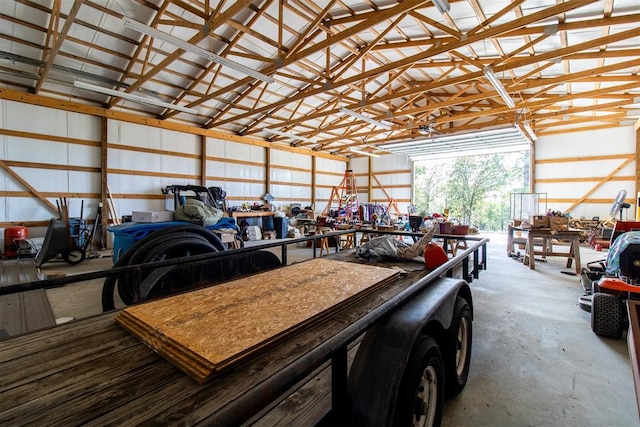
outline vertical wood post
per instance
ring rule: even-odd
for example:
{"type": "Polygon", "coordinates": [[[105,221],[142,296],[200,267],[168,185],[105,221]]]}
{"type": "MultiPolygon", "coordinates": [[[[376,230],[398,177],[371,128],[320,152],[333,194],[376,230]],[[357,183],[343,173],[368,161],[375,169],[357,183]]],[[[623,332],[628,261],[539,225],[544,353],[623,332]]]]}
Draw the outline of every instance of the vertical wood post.
{"type": "Polygon", "coordinates": [[[311,166],[311,206],[315,207],[316,199],[316,177],[317,167],[316,163],[317,159],[316,156],[311,156],[311,161],[312,159],[311,166]]]}
{"type": "Polygon", "coordinates": [[[372,180],[373,174],[373,158],[368,156],[368,198],[367,202],[369,203],[373,203],[373,178],[372,180]]]}
{"type": "Polygon", "coordinates": [[[201,135],[201,148],[200,181],[201,185],[207,187],[207,144],[208,140],[206,135],[201,135]]]}
{"type": "Polygon", "coordinates": [[[107,214],[108,210],[107,192],[108,172],[108,119],[102,116],[101,121],[101,188],[102,219],[103,226],[101,231],[102,235],[102,241],[106,247],[107,245],[107,228],[109,215],[107,214]]]}
{"type": "Polygon", "coordinates": [[[270,193],[271,181],[270,177],[271,173],[271,158],[270,160],[271,155],[271,151],[269,147],[265,147],[265,189],[264,193],[270,193]]]}

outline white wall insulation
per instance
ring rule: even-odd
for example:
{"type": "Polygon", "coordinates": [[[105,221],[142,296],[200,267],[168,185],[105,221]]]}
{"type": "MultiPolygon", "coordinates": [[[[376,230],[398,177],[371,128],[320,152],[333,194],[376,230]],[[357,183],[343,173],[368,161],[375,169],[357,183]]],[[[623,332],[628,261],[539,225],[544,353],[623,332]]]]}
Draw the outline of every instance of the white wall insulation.
{"type": "MultiPolygon", "coordinates": [[[[389,154],[378,158],[360,157],[345,161],[308,156],[279,149],[206,137],[207,186],[220,186],[226,191],[231,205],[260,202],[266,190],[275,197],[275,204],[283,209],[295,202],[307,205],[314,198],[316,215],[326,207],[333,187],[339,186],[346,169],[354,170],[361,203],[376,202],[388,204],[390,195],[404,213],[412,200],[413,186],[412,162],[406,157],[389,154]],[[315,195],[311,191],[313,162],[315,162],[315,195]],[[268,190],[264,184],[268,177],[271,185],[268,190]],[[369,184],[373,187],[372,195],[368,195],[369,184]],[[368,182],[370,172],[375,179],[368,182]],[[267,157],[270,161],[267,178],[267,157]]],[[[0,158],[10,164],[9,168],[54,204],[59,196],[68,196],[71,216],[79,216],[81,203],[84,199],[84,218],[93,218],[99,201],[101,173],[101,118],[93,116],[2,100],[0,106],[0,158]]],[[[168,205],[160,190],[167,185],[200,184],[203,136],[108,119],[108,180],[119,216],[129,214],[134,210],[162,210],[168,205]]],[[[541,137],[536,144],[535,192],[547,192],[550,209],[565,211],[570,202],[585,195],[628,158],[635,158],[635,134],[633,126],[613,129],[541,137]],[[610,156],[603,159],[593,159],[599,156],[610,156]]],[[[0,179],[0,222],[43,222],[57,215],[36,198],[16,179],[3,170],[0,179]]],[[[626,165],[571,212],[574,217],[607,217],[613,200],[621,189],[626,189],[632,208],[625,213],[625,219],[634,219],[636,206],[635,159],[626,165]]],[[[44,227],[29,229],[32,236],[44,235],[44,227]]]]}
{"type": "Polygon", "coordinates": [[[635,179],[636,161],[632,160],[617,172],[614,172],[627,160],[636,156],[635,132],[632,126],[617,128],[540,137],[536,143],[535,154],[535,192],[548,194],[548,209],[565,212],[573,203],[566,199],[573,200],[586,196],[587,200],[577,206],[568,213],[574,218],[591,218],[596,216],[602,219],[608,218],[613,201],[621,189],[625,189],[628,193],[627,198],[632,207],[624,212],[623,219],[635,220],[636,214],[636,196],[635,179]],[[612,179],[605,182],[591,194],[587,194],[612,173],[612,179]],[[615,156],[616,158],[593,159],[607,156],[615,156]]]}

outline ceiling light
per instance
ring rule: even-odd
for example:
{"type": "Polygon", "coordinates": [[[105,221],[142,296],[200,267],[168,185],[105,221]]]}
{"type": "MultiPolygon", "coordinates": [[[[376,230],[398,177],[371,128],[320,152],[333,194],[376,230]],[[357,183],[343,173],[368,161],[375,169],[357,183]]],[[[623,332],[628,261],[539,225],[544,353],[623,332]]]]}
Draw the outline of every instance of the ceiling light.
{"type": "Polygon", "coordinates": [[[633,117],[639,117],[640,115],[640,111],[639,109],[635,109],[633,110],[627,110],[626,112],[626,116],[633,117]]]}
{"type": "Polygon", "coordinates": [[[95,85],[76,80],[74,83],[75,87],[124,99],[141,104],[151,105],[192,114],[199,114],[198,109],[186,107],[166,102],[153,98],[141,96],[95,85]]]}
{"type": "Polygon", "coordinates": [[[528,134],[532,141],[536,141],[537,139],[537,137],[535,133],[528,122],[524,122],[523,125],[523,127],[527,134],[528,134]]]}
{"type": "Polygon", "coordinates": [[[390,130],[393,128],[390,124],[372,119],[368,117],[353,111],[346,108],[341,108],[340,111],[341,113],[346,114],[358,119],[366,122],[375,126],[384,128],[390,130]]]}
{"type": "Polygon", "coordinates": [[[123,17],[122,20],[125,26],[132,29],[160,40],[164,41],[184,50],[198,55],[213,62],[229,67],[235,70],[252,77],[272,84],[275,80],[273,78],[241,64],[222,57],[207,50],[171,35],[143,24],[127,17],[123,17]]]}
{"type": "Polygon", "coordinates": [[[349,150],[350,152],[377,158],[381,156],[380,155],[369,152],[364,151],[354,148],[349,148],[349,150]]]}
{"type": "Polygon", "coordinates": [[[269,133],[276,135],[283,136],[289,138],[308,142],[313,143],[319,142],[315,139],[305,137],[294,134],[266,128],[263,128],[263,131],[269,133]]]}
{"type": "Polygon", "coordinates": [[[450,9],[450,5],[448,1],[446,0],[432,0],[433,3],[441,14],[445,14],[444,13],[449,11],[450,9]]]}
{"type": "Polygon", "coordinates": [[[509,107],[510,108],[515,108],[515,103],[506,90],[500,81],[499,81],[491,67],[487,66],[483,68],[484,75],[509,107]]]}

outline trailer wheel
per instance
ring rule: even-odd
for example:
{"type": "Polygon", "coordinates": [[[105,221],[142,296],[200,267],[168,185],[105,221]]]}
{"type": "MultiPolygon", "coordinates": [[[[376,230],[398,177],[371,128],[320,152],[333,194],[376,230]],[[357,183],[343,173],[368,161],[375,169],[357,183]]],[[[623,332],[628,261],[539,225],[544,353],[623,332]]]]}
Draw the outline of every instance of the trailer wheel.
{"type": "Polygon", "coordinates": [[[396,408],[394,416],[394,425],[430,426],[440,425],[442,414],[444,398],[444,372],[442,356],[436,342],[430,337],[422,336],[415,345],[405,370],[401,381],[396,403],[396,408]]]}
{"type": "Polygon", "coordinates": [[[457,297],[451,325],[445,339],[443,350],[445,377],[445,393],[446,397],[453,397],[459,394],[464,388],[466,384],[468,376],[471,357],[472,341],[472,317],[471,310],[467,301],[461,297],[457,297]]]}
{"type": "Polygon", "coordinates": [[[591,325],[592,331],[597,335],[612,338],[619,338],[622,336],[624,321],[624,308],[621,299],[613,295],[599,292],[592,295],[591,316],[591,325]]]}

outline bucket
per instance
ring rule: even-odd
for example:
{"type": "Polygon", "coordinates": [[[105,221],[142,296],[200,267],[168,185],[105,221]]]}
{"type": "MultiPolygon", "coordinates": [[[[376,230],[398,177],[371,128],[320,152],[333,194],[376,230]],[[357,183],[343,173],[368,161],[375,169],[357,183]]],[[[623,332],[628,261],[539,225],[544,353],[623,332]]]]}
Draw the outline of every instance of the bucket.
{"type": "Polygon", "coordinates": [[[17,240],[23,240],[28,238],[28,231],[27,227],[18,226],[12,227],[5,228],[4,233],[4,256],[8,258],[17,256],[17,247],[14,241],[17,240]]]}

